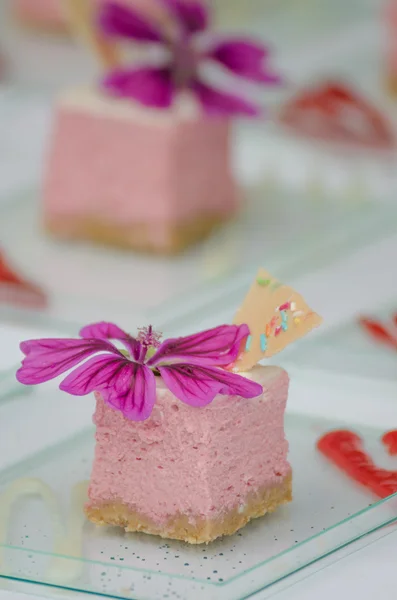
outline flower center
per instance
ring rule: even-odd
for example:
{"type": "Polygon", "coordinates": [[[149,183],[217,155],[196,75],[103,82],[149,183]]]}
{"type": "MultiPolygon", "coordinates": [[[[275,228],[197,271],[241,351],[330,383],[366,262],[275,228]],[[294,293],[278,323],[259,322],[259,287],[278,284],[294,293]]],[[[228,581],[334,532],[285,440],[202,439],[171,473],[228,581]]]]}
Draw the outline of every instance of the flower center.
{"type": "Polygon", "coordinates": [[[150,325],[147,327],[143,327],[138,329],[139,333],[137,339],[146,350],[150,352],[154,350],[160,346],[161,342],[162,333],[154,331],[152,326],[150,325]]]}
{"type": "Polygon", "coordinates": [[[185,40],[182,40],[173,42],[171,50],[173,58],[172,62],[173,66],[173,79],[174,83],[177,88],[185,88],[189,86],[197,70],[198,58],[196,53],[185,40]]]}

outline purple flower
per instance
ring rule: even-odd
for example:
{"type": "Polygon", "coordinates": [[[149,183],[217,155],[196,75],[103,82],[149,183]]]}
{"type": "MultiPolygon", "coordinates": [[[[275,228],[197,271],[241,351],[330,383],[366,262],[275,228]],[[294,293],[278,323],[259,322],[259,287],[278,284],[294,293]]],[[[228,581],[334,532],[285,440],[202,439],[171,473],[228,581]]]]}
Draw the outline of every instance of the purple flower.
{"type": "Polygon", "coordinates": [[[161,376],[168,389],[180,400],[192,406],[201,407],[211,402],[217,394],[228,394],[251,398],[262,394],[262,386],[248,379],[230,372],[224,368],[237,360],[241,344],[250,332],[247,325],[225,325],[186,337],[168,339],[160,344],[160,336],[150,327],[141,329],[137,338],[132,337],[114,324],[103,322],[84,327],[80,333],[81,339],[41,339],[22,342],[20,347],[25,356],[17,375],[18,381],[29,386],[48,381],[74,368],[61,382],[60,389],[73,395],[82,396],[98,390],[110,406],[121,411],[126,418],[138,421],[147,419],[151,414],[156,398],[156,375],[161,376]],[[119,350],[110,339],[121,341],[125,349],[119,350]]]}
{"type": "Polygon", "coordinates": [[[208,115],[221,116],[239,115],[256,116],[261,112],[257,106],[239,95],[232,94],[214,88],[202,80],[199,71],[204,62],[216,63],[233,75],[259,84],[272,85],[280,83],[280,78],[271,71],[266,64],[270,52],[260,44],[245,39],[230,39],[217,42],[207,42],[205,49],[197,45],[197,35],[208,32],[210,23],[208,8],[202,0],[159,0],[172,16],[176,26],[172,32],[163,30],[149,21],[133,8],[121,5],[116,2],[107,2],[99,13],[99,25],[103,33],[108,36],[131,40],[143,44],[157,44],[165,49],[169,57],[167,64],[134,68],[120,68],[110,73],[103,82],[105,89],[116,96],[137,100],[146,106],[158,108],[169,108],[179,92],[188,90],[195,95],[200,105],[208,115]]]}

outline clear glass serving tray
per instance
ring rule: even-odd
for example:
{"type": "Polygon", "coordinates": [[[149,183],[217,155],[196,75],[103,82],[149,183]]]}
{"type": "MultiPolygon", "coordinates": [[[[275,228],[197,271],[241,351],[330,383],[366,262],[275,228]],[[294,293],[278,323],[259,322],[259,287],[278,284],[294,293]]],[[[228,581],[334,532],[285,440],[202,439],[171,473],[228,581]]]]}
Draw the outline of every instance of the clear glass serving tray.
{"type": "MultiPolygon", "coordinates": [[[[93,397],[72,398],[58,391],[54,382],[33,389],[27,397],[16,387],[14,396],[6,402],[0,402],[0,576],[6,580],[49,585],[47,593],[57,588],[133,600],[161,600],[169,598],[184,600],[242,600],[263,589],[264,597],[272,596],[273,584],[371,532],[397,521],[397,496],[379,502],[373,495],[351,481],[319,455],[315,448],[316,441],[321,434],[334,428],[347,427],[356,431],[364,438],[366,447],[380,466],[395,468],[397,462],[384,453],[379,440],[385,429],[397,424],[395,416],[395,394],[377,396],[376,389],[357,378],[352,383],[336,374],[325,379],[301,368],[292,370],[292,382],[286,426],[294,475],[294,502],[273,514],[255,521],[235,535],[206,546],[193,546],[140,534],[127,534],[115,528],[98,528],[86,521],[82,511],[94,448],[94,430],[91,424],[93,397]],[[376,394],[377,410],[373,415],[373,394],[376,394]]],[[[32,335],[32,330],[20,330],[2,335],[7,342],[32,335]]]]}
{"type": "MultiPolygon", "coordinates": [[[[235,308],[258,266],[262,264],[285,280],[310,272],[359,248],[394,230],[397,226],[397,206],[386,205],[380,206],[329,205],[321,208],[312,205],[307,198],[293,198],[289,195],[272,196],[259,189],[248,198],[245,208],[237,221],[226,227],[211,239],[182,256],[171,259],[150,257],[114,251],[83,244],[60,243],[45,236],[40,227],[40,214],[36,193],[16,198],[0,211],[0,241],[11,261],[20,272],[40,285],[48,292],[50,304],[44,318],[73,323],[100,320],[115,320],[130,329],[152,320],[164,331],[174,331],[173,317],[180,319],[184,314],[189,322],[200,306],[205,311],[218,295],[227,296],[225,303],[235,308]]],[[[3,309],[3,319],[8,318],[3,309]]]]}
{"type": "Polygon", "coordinates": [[[359,323],[359,316],[369,317],[378,321],[394,332],[397,340],[397,326],[393,327],[392,315],[397,313],[397,298],[394,306],[382,307],[377,310],[357,314],[357,318],[340,325],[323,334],[319,334],[313,341],[309,339],[300,344],[298,349],[293,348],[288,358],[295,366],[330,372],[347,374],[357,377],[370,378],[377,381],[379,385],[388,385],[397,391],[397,349],[377,341],[368,334],[359,323]]]}

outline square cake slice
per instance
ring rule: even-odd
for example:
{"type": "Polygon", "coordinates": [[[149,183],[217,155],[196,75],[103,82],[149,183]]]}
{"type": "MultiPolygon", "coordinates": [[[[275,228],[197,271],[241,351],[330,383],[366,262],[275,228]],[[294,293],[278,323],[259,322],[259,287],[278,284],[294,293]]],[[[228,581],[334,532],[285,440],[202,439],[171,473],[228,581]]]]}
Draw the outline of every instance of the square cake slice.
{"type": "Polygon", "coordinates": [[[206,118],[174,109],[159,111],[142,107],[136,103],[108,96],[94,89],[79,89],[64,93],[57,107],[46,172],[43,203],[45,228],[54,236],[66,239],[78,239],[130,249],[163,254],[176,253],[208,236],[212,231],[235,215],[239,206],[239,197],[230,162],[231,136],[231,120],[220,118],[206,118]]]}
{"type": "Polygon", "coordinates": [[[122,413],[105,404],[100,394],[96,394],[97,405],[94,420],[96,427],[96,450],[89,490],[89,502],[85,509],[89,519],[98,524],[109,524],[121,526],[127,531],[141,531],[167,538],[183,540],[193,544],[207,543],[221,536],[233,534],[252,519],[273,511],[280,505],[291,501],[291,469],[287,459],[288,445],[284,432],[284,414],[288,395],[289,377],[282,368],[257,366],[244,376],[254,380],[263,386],[263,394],[253,399],[246,399],[236,396],[218,395],[211,404],[199,409],[180,402],[165,386],[161,378],[157,378],[156,403],[150,419],[140,423],[126,419],[122,413]]]}

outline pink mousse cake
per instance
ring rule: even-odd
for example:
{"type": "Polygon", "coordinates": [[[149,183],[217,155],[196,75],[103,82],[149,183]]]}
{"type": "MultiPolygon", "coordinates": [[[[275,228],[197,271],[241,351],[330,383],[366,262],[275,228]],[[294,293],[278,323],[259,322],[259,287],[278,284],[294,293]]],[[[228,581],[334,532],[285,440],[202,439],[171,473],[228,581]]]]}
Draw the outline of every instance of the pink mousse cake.
{"type": "Polygon", "coordinates": [[[84,239],[123,247],[162,253],[173,253],[202,238],[235,213],[237,206],[237,193],[229,162],[231,125],[228,119],[205,119],[187,114],[181,109],[162,111],[145,108],[133,102],[109,97],[94,89],[80,89],[65,93],[58,104],[44,186],[44,216],[46,229],[58,237],[84,239]]]}
{"type": "Polygon", "coordinates": [[[97,394],[97,406],[94,418],[97,442],[86,513],[90,520],[99,524],[112,524],[121,526],[127,531],[140,531],[194,543],[207,543],[220,536],[233,534],[252,519],[273,511],[280,505],[292,500],[291,468],[287,460],[288,445],[284,433],[284,415],[288,392],[288,375],[280,367],[257,367],[246,375],[263,386],[263,394],[249,401],[237,396],[218,395],[206,408],[198,409],[180,402],[164,385],[160,378],[157,384],[156,404],[151,417],[143,423],[131,421],[105,404],[100,394],[97,394]]]}
{"type": "Polygon", "coordinates": [[[213,85],[205,77],[208,65],[222,72],[228,70],[233,78],[240,78],[262,85],[276,85],[280,80],[266,63],[268,52],[261,42],[224,37],[216,43],[210,29],[211,15],[206,0],[168,0],[160,4],[167,9],[161,24],[122,2],[102,2],[96,21],[99,39],[106,40],[106,48],[116,50],[129,44],[132,50],[139,44],[139,64],[132,64],[122,52],[115,51],[108,71],[96,88],[67,92],[58,102],[46,176],[44,195],[44,215],[46,229],[58,237],[79,239],[164,254],[177,252],[207,236],[216,227],[232,217],[239,205],[237,190],[232,173],[231,133],[233,118],[260,116],[261,108],[230,86],[230,91],[213,85]]]}
{"type": "Polygon", "coordinates": [[[42,339],[25,341],[20,345],[25,357],[17,374],[17,380],[26,385],[38,384],[66,374],[60,385],[61,390],[75,396],[95,393],[96,448],[85,510],[89,520],[96,524],[119,526],[130,532],[144,532],[193,544],[208,543],[221,536],[233,534],[251,520],[271,512],[292,499],[292,475],[287,456],[288,446],[284,431],[284,415],[288,396],[289,378],[284,370],[276,366],[258,366],[259,361],[274,354],[318,325],[322,320],[293,289],[283,285],[264,270],[260,270],[232,325],[226,324],[185,337],[165,339],[150,326],[139,329],[135,338],[113,323],[101,322],[84,327],[77,339],[42,339]]]}

